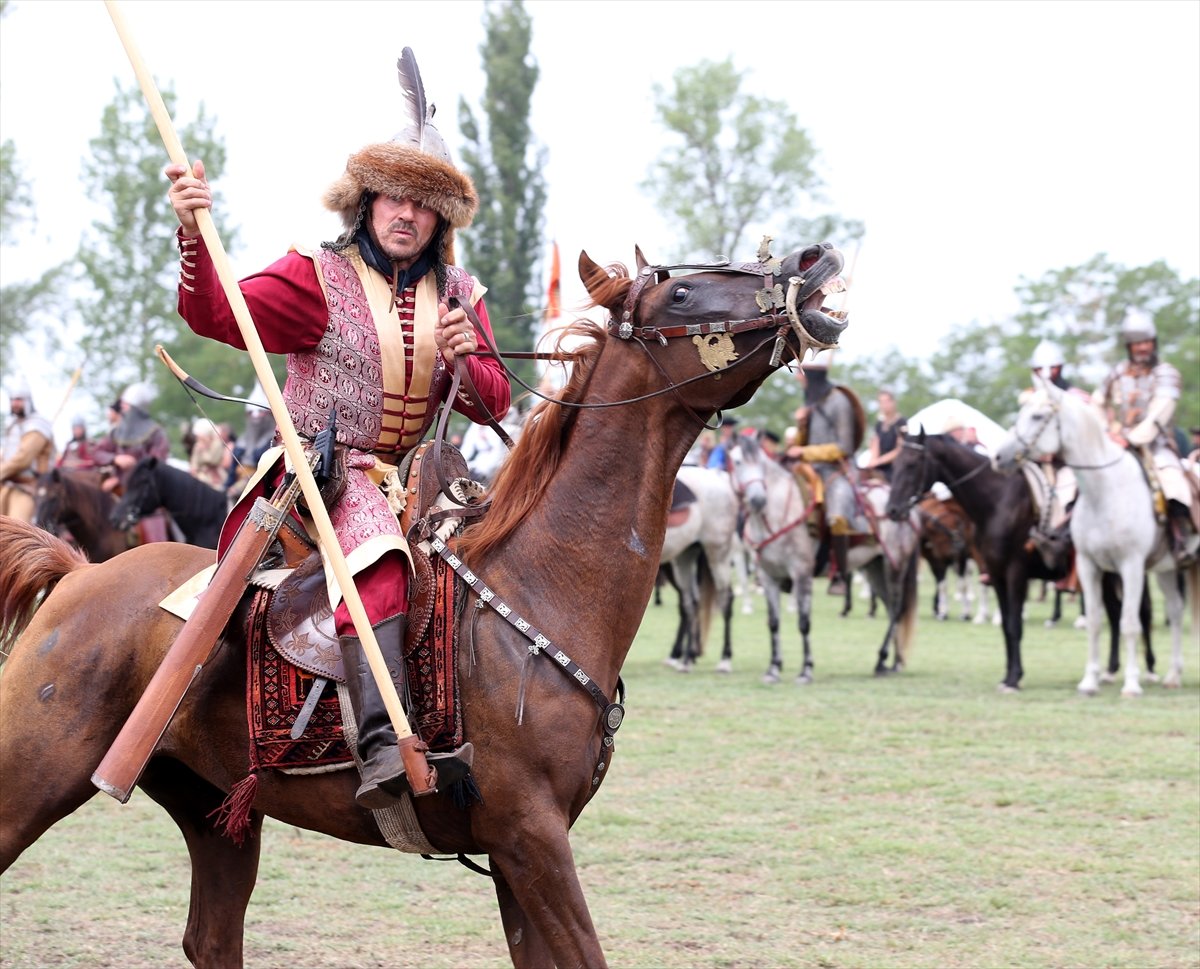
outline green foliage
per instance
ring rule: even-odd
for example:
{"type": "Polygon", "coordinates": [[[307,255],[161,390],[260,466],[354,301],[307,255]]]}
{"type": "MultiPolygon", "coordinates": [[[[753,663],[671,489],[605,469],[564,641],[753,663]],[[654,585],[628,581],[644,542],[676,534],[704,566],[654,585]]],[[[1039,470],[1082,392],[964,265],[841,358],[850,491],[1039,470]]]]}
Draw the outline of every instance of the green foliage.
{"type": "MultiPolygon", "coordinates": [[[[11,283],[0,289],[0,359],[8,360],[14,342],[30,330],[34,315],[51,309],[62,296],[62,267],[54,267],[44,272],[37,280],[11,283]]],[[[7,247],[18,244],[18,228],[35,220],[32,195],[19,163],[15,143],[6,139],[0,146],[0,246],[7,247]]]]}
{"type": "Polygon", "coordinates": [[[719,63],[704,61],[677,71],[670,92],[656,84],[654,90],[657,115],[670,140],[642,187],[656,196],[661,211],[682,230],[677,259],[706,260],[718,254],[736,259],[749,257],[741,252],[757,246],[760,234],[770,234],[792,246],[835,238],[843,244],[862,235],[862,226],[831,215],[816,215],[813,204],[822,201],[820,179],[816,171],[817,150],[786,103],[742,93],[744,76],[729,59],[719,63]],[[782,212],[805,212],[779,224],[782,212]]]}
{"type": "MultiPolygon", "coordinates": [[[[908,358],[893,350],[837,364],[836,379],[857,389],[866,405],[883,386],[894,391],[901,414],[911,414],[935,400],[958,397],[1007,427],[1017,415],[1019,393],[1030,385],[1029,361],[1038,342],[1049,338],[1062,346],[1066,363],[1063,374],[1075,384],[1091,392],[1126,351],[1118,342],[1119,325],[1128,307],[1141,307],[1153,313],[1159,336],[1159,356],[1180,369],[1184,390],[1176,411],[1176,425],[1184,429],[1200,425],[1200,279],[1185,279],[1161,260],[1139,268],[1120,265],[1099,254],[1081,265],[1049,271],[1036,280],[1021,280],[1015,289],[1022,305],[1015,318],[989,323],[972,322],[954,328],[927,358],[908,358]]],[[[761,392],[744,411],[757,412],[775,399],[761,392]]]]}
{"type": "MultiPolygon", "coordinates": [[[[244,353],[194,338],[176,312],[178,256],[175,240],[176,219],[167,198],[167,184],[162,172],[166,159],[159,135],[137,86],[123,87],[118,81],[113,101],[104,109],[100,132],[90,143],[91,152],[83,164],[83,179],[92,197],[107,204],[108,216],[93,223],[76,257],[90,291],[78,304],[85,331],[78,349],[87,360],[83,383],[98,399],[109,400],[133,380],[150,380],[160,388],[153,412],[169,432],[198,415],[194,407],[154,356],[154,346],[161,343],[199,380],[227,393],[232,386],[253,387],[253,369],[244,353]]],[[[215,124],[200,105],[195,121],[179,128],[180,138],[192,158],[204,158],[208,175],[215,183],[226,164],[226,150],[214,134],[215,124]]],[[[240,405],[214,406],[218,419],[239,419],[240,405]]],[[[169,87],[161,92],[169,113],[174,114],[175,94],[169,87]]],[[[236,233],[226,229],[220,233],[227,250],[236,242],[236,233]]],[[[221,193],[214,192],[214,219],[220,219],[221,193]]]]}
{"type": "Polygon", "coordinates": [[[492,325],[502,349],[521,349],[531,346],[540,321],[540,295],[535,291],[543,246],[543,218],[547,191],[542,173],[547,150],[535,142],[529,120],[531,99],[540,71],[530,54],[532,23],[522,2],[484,5],[485,40],[479,47],[486,78],[481,121],[461,99],[458,122],[466,143],[462,151],[463,167],[473,179],[481,204],[472,228],[461,236],[464,263],[488,288],[487,303],[492,325]]]}

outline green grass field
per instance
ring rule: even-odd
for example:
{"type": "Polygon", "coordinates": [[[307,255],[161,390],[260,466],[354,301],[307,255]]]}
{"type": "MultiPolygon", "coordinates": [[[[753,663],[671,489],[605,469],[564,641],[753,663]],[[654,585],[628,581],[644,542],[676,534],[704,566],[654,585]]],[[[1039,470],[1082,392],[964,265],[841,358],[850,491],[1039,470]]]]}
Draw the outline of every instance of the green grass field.
{"type": "MultiPolygon", "coordinates": [[[[870,676],[884,620],[867,618],[862,600],[845,620],[819,582],[814,622],[815,684],[794,686],[800,648],[794,613],[785,613],[785,683],[762,686],[768,651],[764,604],[757,596],[753,615],[735,615],[733,675],[716,675],[711,655],[692,674],[678,675],[661,662],[674,632],[675,600],[649,608],[624,670],[629,699],[611,774],[573,831],[581,879],[611,965],[633,967],[1191,967],[1200,965],[1200,652],[1195,629],[1185,632],[1185,688],[1171,692],[1151,683],[1139,700],[1121,700],[1115,684],[1093,699],[1076,695],[1087,642],[1069,623],[1044,629],[1051,602],[1028,605],[1022,694],[999,695],[1004,651],[998,629],[930,619],[925,581],[916,644],[907,672],[884,680],[870,676]]],[[[268,821],[259,885],[247,915],[247,964],[256,967],[495,967],[509,964],[489,881],[459,867],[351,845],[268,821]]],[[[188,866],[181,839],[154,805],[140,793],[125,807],[100,796],[51,831],[0,880],[0,967],[186,966],[179,942],[188,903],[188,866]]],[[[1170,642],[1158,607],[1155,645],[1164,670],[1170,642]]]]}

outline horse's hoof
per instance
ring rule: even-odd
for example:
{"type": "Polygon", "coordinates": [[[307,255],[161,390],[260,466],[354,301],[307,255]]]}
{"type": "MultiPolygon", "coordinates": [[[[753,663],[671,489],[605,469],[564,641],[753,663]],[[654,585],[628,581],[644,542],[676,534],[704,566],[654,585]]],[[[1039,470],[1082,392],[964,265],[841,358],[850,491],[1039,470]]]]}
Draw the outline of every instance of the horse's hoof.
{"type": "Polygon", "coordinates": [[[1087,621],[1085,616],[1080,616],[1073,622],[1073,628],[1077,630],[1086,630],[1087,626],[1087,621]]]}
{"type": "Polygon", "coordinates": [[[693,664],[689,663],[681,663],[675,667],[677,671],[682,674],[687,674],[691,672],[693,668],[693,664]]]}
{"type": "Polygon", "coordinates": [[[1136,686],[1126,686],[1121,689],[1121,696],[1124,698],[1133,698],[1143,696],[1143,691],[1140,686],[1134,685],[1136,686]]]}
{"type": "Polygon", "coordinates": [[[804,686],[811,685],[813,678],[811,672],[801,672],[795,679],[795,684],[797,685],[804,686]]]}
{"type": "Polygon", "coordinates": [[[1109,672],[1105,672],[1100,675],[1099,680],[1100,684],[1109,684],[1114,683],[1116,678],[1114,674],[1109,672]]]}
{"type": "Polygon", "coordinates": [[[1044,621],[1044,627],[1048,629],[1054,629],[1057,625],[1057,620],[1052,619],[1048,619],[1044,621]]]}
{"type": "Polygon", "coordinates": [[[1003,682],[997,685],[997,692],[1001,694],[1019,694],[1020,688],[1003,682]]]}
{"type": "Polygon", "coordinates": [[[1078,693],[1084,696],[1095,696],[1100,692],[1096,686],[1085,685],[1081,684],[1077,688],[1078,693]]]}
{"type": "Polygon", "coordinates": [[[780,674],[772,669],[763,675],[762,682],[767,685],[772,685],[780,683],[780,674]]]}
{"type": "MultiPolygon", "coordinates": [[[[1155,683],[1161,682],[1158,674],[1153,672],[1147,672],[1142,675],[1142,679],[1148,682],[1155,683]]],[[[1173,684],[1169,683],[1164,683],[1164,685],[1172,685],[1176,686],[1180,685],[1177,681],[1173,684]]]]}
{"type": "MultiPolygon", "coordinates": [[[[1182,688],[1182,675],[1172,673],[1168,675],[1162,682],[1163,689],[1178,689],[1182,688]]],[[[1145,678],[1150,679],[1149,675],[1145,678]]]]}
{"type": "Polygon", "coordinates": [[[935,617],[936,621],[940,622],[944,622],[948,620],[948,615],[936,615],[935,617]]]}
{"type": "Polygon", "coordinates": [[[725,660],[723,659],[716,665],[716,673],[727,674],[732,673],[732,665],[730,660],[725,660]]]}

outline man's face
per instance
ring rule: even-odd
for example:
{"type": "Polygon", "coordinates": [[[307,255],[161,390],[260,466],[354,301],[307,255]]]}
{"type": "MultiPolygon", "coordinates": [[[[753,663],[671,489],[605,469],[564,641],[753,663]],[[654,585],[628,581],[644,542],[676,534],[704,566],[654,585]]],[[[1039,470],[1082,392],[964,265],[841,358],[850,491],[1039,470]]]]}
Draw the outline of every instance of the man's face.
{"type": "Polygon", "coordinates": [[[1133,363],[1144,366],[1149,365],[1153,357],[1155,346],[1155,341],[1151,339],[1130,343],[1128,348],[1130,359],[1133,363]]]}
{"type": "Polygon", "coordinates": [[[23,418],[27,413],[27,402],[23,397],[15,396],[10,399],[10,412],[14,417],[23,418]]]}
{"type": "Polygon", "coordinates": [[[404,269],[409,269],[431,241],[438,224],[438,214],[433,210],[419,205],[410,198],[394,199],[379,194],[372,202],[370,212],[370,230],[377,244],[390,259],[404,269]]]}

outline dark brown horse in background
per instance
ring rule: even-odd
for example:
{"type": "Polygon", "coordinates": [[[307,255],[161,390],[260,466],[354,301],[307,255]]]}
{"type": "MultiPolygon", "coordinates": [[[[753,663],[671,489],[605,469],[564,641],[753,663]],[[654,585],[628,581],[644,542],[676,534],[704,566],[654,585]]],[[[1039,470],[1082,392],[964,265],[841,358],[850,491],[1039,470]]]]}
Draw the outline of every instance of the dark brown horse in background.
{"type": "Polygon", "coordinates": [[[136,527],[117,527],[109,520],[118,502],[114,494],[99,487],[103,476],[97,470],[66,471],[55,469],[40,476],[35,487],[35,511],[34,522],[37,526],[61,537],[67,537],[83,551],[91,562],[103,562],[139,544],[140,540],[136,527]]]}
{"type": "MultiPolygon", "coordinates": [[[[771,371],[803,354],[808,333],[831,345],[844,325],[821,310],[821,288],[840,271],[842,256],[827,245],[789,255],[772,281],[767,264],[640,268],[634,280],[620,267],[601,268],[582,253],[578,268],[594,304],[610,311],[612,331],[582,322],[575,329],[594,338],[574,355],[573,375],[556,402],[540,408],[493,484],[490,514],[468,530],[458,551],[471,570],[582,667],[604,698],[615,698],[621,668],[652,592],[676,472],[699,431],[719,410],[745,403],[771,371]],[[703,363],[692,334],[725,347],[730,364],[715,374],[703,363]],[[775,282],[792,291],[787,311],[763,313],[756,299],[775,282]]],[[[37,609],[16,642],[0,681],[0,768],[7,794],[0,802],[0,871],[11,865],[45,830],[96,794],[89,778],[181,627],[180,621],[155,604],[214,559],[211,551],[169,542],[143,546],[104,564],[89,565],[53,536],[7,519],[0,544],[0,628],[11,635],[37,609]]],[[[596,698],[494,611],[484,609],[463,629],[458,671],[466,736],[475,746],[474,773],[483,801],[462,809],[443,793],[414,800],[425,837],[441,852],[488,855],[510,956],[516,967],[604,965],[605,960],[576,871],[568,835],[610,759],[596,698]],[[519,694],[524,696],[523,721],[515,716],[519,694]]],[[[355,806],[355,771],[296,776],[266,770],[259,779],[247,844],[239,848],[215,830],[209,817],[247,770],[245,644],[235,619],[218,651],[195,679],[139,784],[180,826],[192,858],[192,890],[183,950],[196,965],[240,966],[245,909],[256,881],[263,815],[352,842],[385,845],[371,812],[355,806]]]]}

